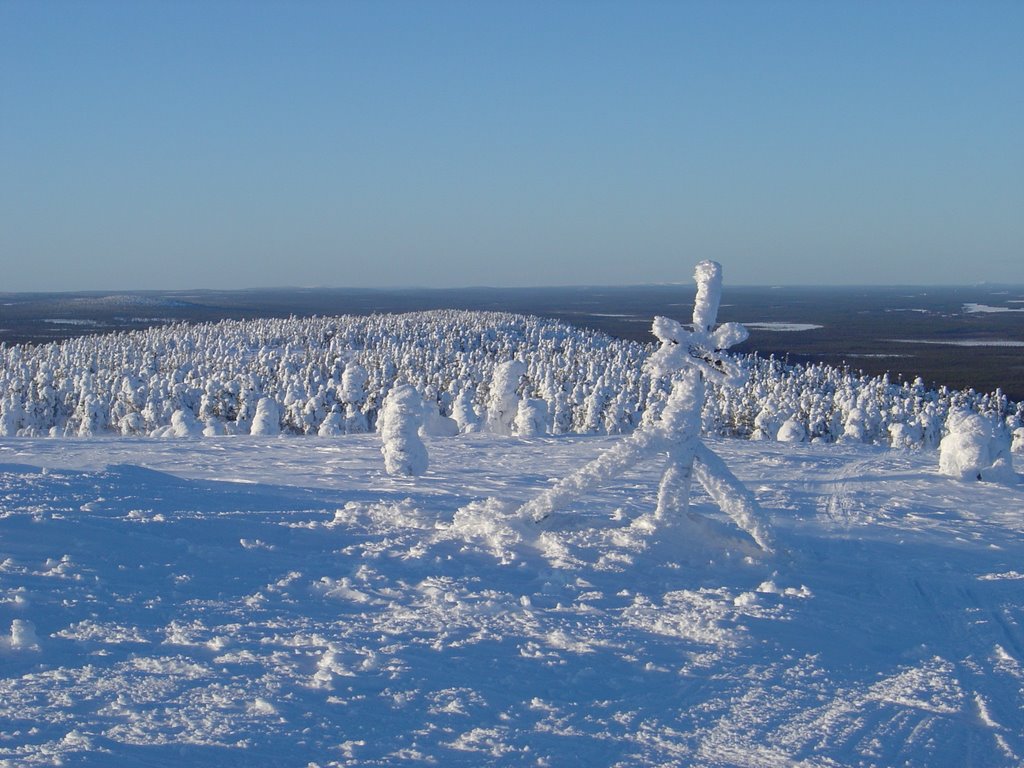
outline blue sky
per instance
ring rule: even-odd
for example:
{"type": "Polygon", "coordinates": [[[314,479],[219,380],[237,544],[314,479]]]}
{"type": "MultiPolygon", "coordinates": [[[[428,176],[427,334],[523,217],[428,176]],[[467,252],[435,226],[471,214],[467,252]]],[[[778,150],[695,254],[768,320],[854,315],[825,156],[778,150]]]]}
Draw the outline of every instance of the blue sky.
{"type": "Polygon", "coordinates": [[[0,291],[276,286],[418,286],[610,284],[689,281],[693,263],[709,257],[723,262],[727,281],[740,284],[951,283],[1024,280],[1024,2],[1008,2],[683,2],[249,2],[0,0],[0,291]]]}

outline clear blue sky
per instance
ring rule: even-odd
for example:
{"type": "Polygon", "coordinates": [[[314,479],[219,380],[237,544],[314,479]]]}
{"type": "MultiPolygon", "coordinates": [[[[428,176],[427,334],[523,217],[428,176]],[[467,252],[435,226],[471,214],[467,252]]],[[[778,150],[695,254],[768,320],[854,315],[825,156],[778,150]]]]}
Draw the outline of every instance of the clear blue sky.
{"type": "Polygon", "coordinates": [[[710,257],[724,262],[727,281],[735,284],[1024,282],[1024,2],[741,1],[729,2],[528,2],[249,2],[0,0],[0,291],[275,286],[422,286],[604,284],[689,281],[694,261],[710,257]]]}

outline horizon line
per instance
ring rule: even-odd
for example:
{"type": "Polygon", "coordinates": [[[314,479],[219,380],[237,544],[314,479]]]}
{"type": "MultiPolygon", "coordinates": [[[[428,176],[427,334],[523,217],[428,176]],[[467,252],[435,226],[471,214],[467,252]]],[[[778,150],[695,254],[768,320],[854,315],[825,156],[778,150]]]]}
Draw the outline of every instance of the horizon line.
{"type": "MultiPolygon", "coordinates": [[[[394,292],[509,291],[591,289],[684,288],[695,287],[693,281],[670,281],[672,282],[559,284],[506,286],[479,284],[462,286],[354,286],[332,285],[302,286],[295,285],[275,286],[258,286],[223,288],[196,287],[188,288],[113,288],[0,291],[1,297],[52,295],[103,296],[157,294],[234,293],[277,291],[313,292],[318,291],[394,292]]],[[[1007,282],[982,281],[966,283],[732,283],[723,286],[723,291],[732,288],[773,290],[790,289],[894,289],[1011,288],[1024,289],[1024,282],[1007,282]]]]}

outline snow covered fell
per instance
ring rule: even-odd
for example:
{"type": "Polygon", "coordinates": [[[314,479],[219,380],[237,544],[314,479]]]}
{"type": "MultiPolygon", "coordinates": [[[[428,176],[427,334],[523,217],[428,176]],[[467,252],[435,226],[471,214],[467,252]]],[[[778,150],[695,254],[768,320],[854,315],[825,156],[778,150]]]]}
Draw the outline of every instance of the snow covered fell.
{"type": "MultiPolygon", "coordinates": [[[[1021,407],[997,393],[937,391],[823,366],[792,368],[756,357],[727,360],[691,346],[691,360],[730,371],[729,380],[676,389],[667,376],[683,329],[662,322],[661,365],[644,366],[654,349],[532,317],[433,311],[415,315],[224,322],[0,349],[0,766],[345,765],[1020,766],[1024,758],[1024,493],[1011,459],[1022,441],[1021,407]],[[662,449],[640,450],[660,435],[672,453],[678,425],[701,483],[669,505],[662,449]]],[[[710,339],[713,316],[694,333],[710,339]]],[[[723,326],[716,349],[736,336],[723,326]]]]}

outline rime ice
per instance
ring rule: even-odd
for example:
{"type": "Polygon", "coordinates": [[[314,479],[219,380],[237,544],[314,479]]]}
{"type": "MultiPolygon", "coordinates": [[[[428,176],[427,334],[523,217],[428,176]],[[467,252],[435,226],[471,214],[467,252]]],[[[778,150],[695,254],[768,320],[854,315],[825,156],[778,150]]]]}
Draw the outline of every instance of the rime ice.
{"type": "Polygon", "coordinates": [[[423,410],[422,399],[415,389],[407,384],[393,389],[385,402],[379,425],[386,470],[390,475],[415,476],[425,473],[428,465],[428,455],[425,446],[418,433],[423,424],[423,410]]]}
{"type": "Polygon", "coordinates": [[[522,507],[522,514],[538,521],[593,487],[608,482],[619,473],[636,464],[655,461],[660,454],[667,455],[667,465],[662,476],[654,519],[663,524],[685,527],[691,537],[701,536],[701,527],[689,509],[690,484],[694,474],[694,461],[701,462],[696,477],[723,511],[764,550],[770,551],[772,536],[757,507],[756,501],[720,459],[700,441],[706,377],[728,384],[738,383],[742,378],[740,368],[717,351],[746,338],[746,331],[736,323],[727,324],[713,332],[721,290],[721,267],[717,262],[703,261],[696,266],[695,277],[698,286],[693,313],[693,332],[687,332],[678,322],[662,317],[656,317],[652,328],[662,344],[648,362],[648,368],[657,376],[672,376],[672,387],[660,419],[650,427],[642,428],[595,460],[522,507]]]}
{"type": "Polygon", "coordinates": [[[1003,483],[1017,483],[1016,477],[1013,471],[1011,445],[1009,438],[989,421],[977,414],[960,411],[954,411],[947,420],[947,433],[940,444],[939,468],[942,473],[961,480],[980,480],[1003,483]]]}

